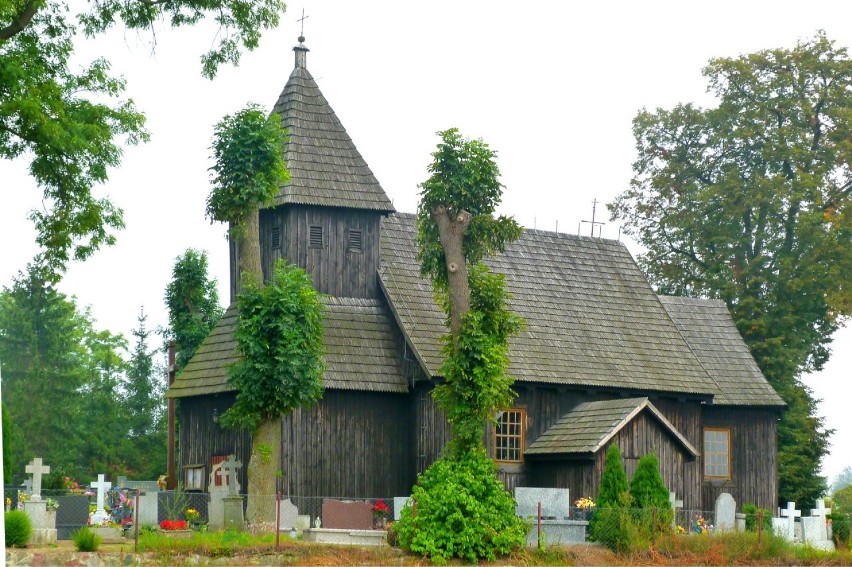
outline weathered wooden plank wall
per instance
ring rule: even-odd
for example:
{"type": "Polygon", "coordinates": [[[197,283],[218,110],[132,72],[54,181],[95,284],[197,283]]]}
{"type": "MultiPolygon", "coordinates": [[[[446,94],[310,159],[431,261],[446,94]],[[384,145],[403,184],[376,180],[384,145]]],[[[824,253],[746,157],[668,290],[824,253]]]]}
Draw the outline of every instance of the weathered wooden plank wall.
{"type": "Polygon", "coordinates": [[[261,249],[264,274],[268,280],[270,269],[278,258],[284,258],[312,275],[315,288],[321,292],[341,297],[376,298],[380,296],[377,278],[379,263],[380,242],[379,235],[381,214],[372,211],[300,206],[290,206],[261,210],[261,249]],[[311,248],[310,243],[310,226],[322,227],[323,243],[322,248],[311,248]],[[360,250],[353,250],[350,241],[350,230],[359,231],[361,237],[360,250]],[[273,231],[278,231],[278,245],[273,247],[273,231]]]}
{"type": "Polygon", "coordinates": [[[358,497],[384,497],[409,494],[414,481],[414,448],[411,416],[413,412],[411,396],[407,395],[343,390],[326,390],[322,402],[310,410],[298,410],[282,418],[282,466],[284,490],[292,494],[302,496],[358,497]]]}
{"type": "MultiPolygon", "coordinates": [[[[213,456],[236,455],[237,459],[247,465],[252,441],[248,432],[238,432],[224,428],[213,422],[213,410],[216,409],[220,415],[233,404],[235,398],[234,394],[222,394],[217,396],[203,396],[189,397],[179,400],[179,443],[178,470],[179,478],[183,483],[183,469],[188,465],[204,465],[205,491],[211,469],[213,456]]],[[[241,490],[245,492],[247,484],[246,466],[237,472],[241,490]]]]}
{"type": "MultiPolygon", "coordinates": [[[[777,439],[777,420],[779,416],[777,411],[764,409],[711,406],[704,409],[701,427],[730,428],[731,456],[731,480],[702,479],[702,501],[705,510],[713,510],[716,498],[723,492],[729,492],[737,502],[737,508],[741,510],[743,504],[750,503],[766,508],[773,509],[778,506],[777,495],[777,459],[776,444],[767,442],[767,439],[777,439]]],[[[701,468],[703,478],[703,460],[701,468]]]]}

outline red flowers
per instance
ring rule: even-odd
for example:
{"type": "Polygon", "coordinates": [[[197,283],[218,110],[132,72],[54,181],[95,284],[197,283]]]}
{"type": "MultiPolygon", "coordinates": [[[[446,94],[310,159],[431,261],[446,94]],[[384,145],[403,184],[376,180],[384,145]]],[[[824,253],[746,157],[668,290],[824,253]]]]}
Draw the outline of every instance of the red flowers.
{"type": "Polygon", "coordinates": [[[160,524],[161,529],[169,531],[174,530],[183,530],[187,529],[187,525],[185,520],[163,520],[160,524]]]}
{"type": "Polygon", "coordinates": [[[388,506],[384,503],[382,499],[378,499],[375,504],[372,508],[373,514],[379,517],[383,517],[390,510],[388,506]]]}

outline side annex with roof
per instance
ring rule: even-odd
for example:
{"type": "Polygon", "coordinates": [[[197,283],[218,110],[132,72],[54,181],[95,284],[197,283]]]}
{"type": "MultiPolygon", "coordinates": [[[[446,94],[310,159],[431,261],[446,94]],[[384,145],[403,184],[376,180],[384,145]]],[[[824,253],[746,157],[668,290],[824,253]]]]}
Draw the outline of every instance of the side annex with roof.
{"type": "MultiPolygon", "coordinates": [[[[785,405],[759,371],[722,301],[657,296],[624,246],[616,241],[526,229],[521,237],[488,264],[506,277],[511,309],[526,320],[526,329],[511,341],[509,353],[517,400],[498,414],[497,425],[485,433],[486,444],[508,489],[517,486],[568,487],[574,496],[596,496],[607,446],[618,443],[629,478],[642,454],[656,452],[664,480],[690,510],[711,510],[717,494],[729,491],[738,502],[773,508],[777,499],[777,420],[785,405]]],[[[311,273],[315,287],[326,295],[324,399],[316,406],[281,418],[281,491],[300,496],[380,497],[408,495],[418,475],[438,456],[449,436],[448,424],[431,399],[431,391],[440,378],[440,336],[445,333],[443,315],[433,301],[430,283],[420,278],[416,254],[414,215],[397,212],[307,70],[305,45],[296,46],[296,65],[274,108],[290,136],[284,151],[291,178],[260,218],[264,274],[281,257],[311,273]]],[[[235,396],[228,382],[227,365],[235,359],[233,331],[237,315],[232,305],[166,394],[180,400],[179,472],[187,489],[207,490],[207,472],[228,453],[248,462],[249,434],[220,429],[214,417],[232,405],[235,396]]],[[[236,259],[231,248],[231,276],[233,301],[236,259]]]]}

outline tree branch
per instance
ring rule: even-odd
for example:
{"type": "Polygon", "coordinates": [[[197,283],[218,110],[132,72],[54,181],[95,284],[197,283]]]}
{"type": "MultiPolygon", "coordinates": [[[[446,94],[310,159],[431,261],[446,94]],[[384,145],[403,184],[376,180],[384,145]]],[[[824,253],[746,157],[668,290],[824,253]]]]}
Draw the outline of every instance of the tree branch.
{"type": "Polygon", "coordinates": [[[22,10],[18,15],[16,19],[5,28],[0,29],[0,40],[7,40],[24,30],[29,24],[43,2],[43,0],[27,0],[22,10]]]}

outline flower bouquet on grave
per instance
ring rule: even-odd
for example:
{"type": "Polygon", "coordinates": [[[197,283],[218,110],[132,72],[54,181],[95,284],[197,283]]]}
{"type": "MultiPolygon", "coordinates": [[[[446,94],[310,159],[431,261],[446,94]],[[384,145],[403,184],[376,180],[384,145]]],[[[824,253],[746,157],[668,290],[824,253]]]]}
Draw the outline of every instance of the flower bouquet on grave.
{"type": "Polygon", "coordinates": [[[374,528],[384,528],[385,520],[386,515],[390,510],[388,506],[384,503],[382,499],[378,499],[372,508],[373,517],[374,521],[374,528]]]}
{"type": "Polygon", "coordinates": [[[191,529],[197,530],[201,530],[201,515],[199,511],[193,508],[187,508],[184,513],[184,517],[187,523],[191,529]]]}
{"type": "Polygon", "coordinates": [[[160,524],[160,528],[165,531],[187,530],[187,524],[185,520],[163,520],[160,524]]]}
{"type": "Polygon", "coordinates": [[[583,497],[574,502],[576,509],[575,519],[580,520],[589,520],[595,506],[594,500],[590,497],[583,497]]]}

